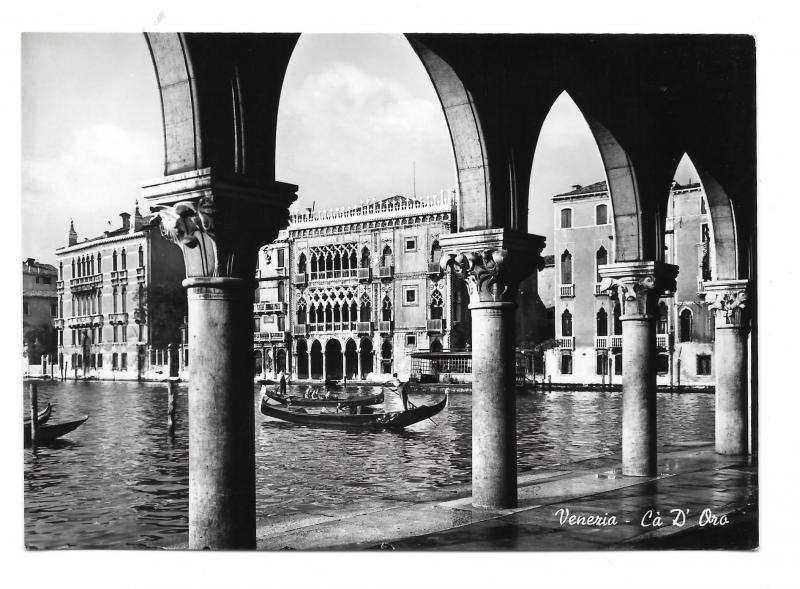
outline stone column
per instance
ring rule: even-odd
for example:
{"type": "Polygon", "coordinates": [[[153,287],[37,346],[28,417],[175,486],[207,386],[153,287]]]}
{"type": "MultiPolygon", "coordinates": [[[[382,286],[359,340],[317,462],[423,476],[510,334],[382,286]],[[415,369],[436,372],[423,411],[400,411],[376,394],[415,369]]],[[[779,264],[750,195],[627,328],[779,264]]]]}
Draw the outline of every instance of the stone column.
{"type": "Polygon", "coordinates": [[[715,320],[714,366],[715,376],[715,448],[719,454],[743,455],[749,453],[748,440],[748,338],[750,323],[747,305],[748,280],[709,281],[705,283],[706,299],[715,320]]]}
{"type": "Polygon", "coordinates": [[[624,476],[653,476],[657,474],[656,387],[656,327],[659,296],[666,290],[674,290],[678,266],[648,261],[618,263],[601,266],[598,271],[603,279],[600,288],[604,290],[615,290],[621,306],[623,371],[622,380],[623,395],[622,404],[622,467],[624,476]]]}
{"type": "Polygon", "coordinates": [[[291,367],[290,374],[293,380],[299,379],[298,356],[296,352],[292,352],[292,362],[291,367]]]}
{"type": "Polygon", "coordinates": [[[542,265],[541,253],[545,242],[543,237],[500,229],[491,229],[443,235],[439,238],[444,254],[440,262],[443,270],[449,269],[466,281],[469,290],[472,321],[472,501],[474,506],[488,508],[508,508],[517,506],[515,354],[515,301],[520,281],[542,265]]]}
{"type": "Polygon", "coordinates": [[[312,365],[311,358],[311,354],[310,347],[307,354],[308,375],[307,376],[307,380],[311,380],[311,369],[312,365]]]}
{"type": "Polygon", "coordinates": [[[357,351],[358,373],[358,379],[360,380],[364,378],[363,372],[362,351],[359,346],[358,350],[357,351]]]}
{"type": "Polygon", "coordinates": [[[190,366],[192,371],[189,388],[189,547],[193,549],[255,549],[255,445],[252,370],[253,332],[251,322],[257,250],[264,242],[275,238],[279,229],[288,225],[288,205],[295,199],[296,186],[237,175],[225,177],[205,168],[160,179],[145,185],[142,190],[153,211],[160,216],[162,234],[182,249],[187,277],[182,284],[188,289],[190,366]]]}
{"type": "Polygon", "coordinates": [[[323,382],[327,379],[327,351],[324,347],[321,352],[322,362],[322,374],[321,378],[323,382]]]}

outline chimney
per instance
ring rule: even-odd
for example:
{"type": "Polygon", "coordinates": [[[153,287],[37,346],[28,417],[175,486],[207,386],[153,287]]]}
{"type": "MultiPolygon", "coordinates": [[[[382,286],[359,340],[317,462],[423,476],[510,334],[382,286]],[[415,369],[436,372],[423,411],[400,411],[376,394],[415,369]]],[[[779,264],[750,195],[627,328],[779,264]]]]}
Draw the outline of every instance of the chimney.
{"type": "Polygon", "coordinates": [[[129,230],[130,226],[130,214],[126,212],[123,212],[119,214],[122,219],[122,229],[125,230],[129,230]]]}
{"type": "Polygon", "coordinates": [[[74,228],[73,219],[71,219],[70,223],[70,227],[67,235],[68,241],[68,246],[72,246],[77,244],[78,238],[77,234],[74,228]]]}
{"type": "Polygon", "coordinates": [[[142,227],[144,223],[144,219],[140,212],[138,204],[138,199],[136,202],[134,214],[134,224],[133,222],[132,232],[139,231],[142,227]]]}

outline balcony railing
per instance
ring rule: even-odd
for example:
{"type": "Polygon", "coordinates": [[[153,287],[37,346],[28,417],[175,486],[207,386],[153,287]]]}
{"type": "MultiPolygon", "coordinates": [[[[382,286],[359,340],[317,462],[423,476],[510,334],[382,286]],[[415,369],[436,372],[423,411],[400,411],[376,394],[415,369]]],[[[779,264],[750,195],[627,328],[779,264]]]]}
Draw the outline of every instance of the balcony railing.
{"type": "Polygon", "coordinates": [[[371,281],[371,268],[367,267],[368,268],[357,268],[357,276],[359,281],[371,281]]]}
{"type": "Polygon", "coordinates": [[[611,347],[614,348],[621,348],[622,346],[622,335],[614,335],[612,336],[611,337],[611,347]]]}
{"type": "Polygon", "coordinates": [[[669,343],[669,334],[656,334],[656,347],[668,350],[670,348],[669,343]]]}
{"type": "Polygon", "coordinates": [[[281,331],[279,332],[254,332],[254,342],[265,343],[278,343],[286,341],[287,332],[281,331]]]}
{"type": "Polygon", "coordinates": [[[292,284],[297,285],[306,285],[308,281],[308,275],[305,273],[299,273],[294,275],[292,279],[292,284]]]}
{"type": "Polygon", "coordinates": [[[254,314],[277,313],[286,313],[287,307],[287,302],[260,302],[253,304],[253,310],[254,314]]]}
{"type": "Polygon", "coordinates": [[[595,348],[600,349],[607,349],[609,342],[609,336],[595,336],[595,348]]]}
{"type": "Polygon", "coordinates": [[[428,265],[428,274],[431,275],[440,275],[442,272],[439,262],[429,262],[428,265]]]}
{"type": "Polygon", "coordinates": [[[560,287],[560,297],[574,297],[575,295],[574,284],[562,284],[560,287]]]}
{"type": "Polygon", "coordinates": [[[292,326],[292,335],[297,336],[306,336],[308,332],[308,324],[301,324],[292,326]]]}
{"type": "Polygon", "coordinates": [[[432,333],[439,333],[443,332],[444,328],[444,319],[428,319],[427,322],[427,332],[432,333]]]}
{"type": "Polygon", "coordinates": [[[611,291],[609,290],[602,290],[600,284],[602,283],[596,283],[595,286],[595,295],[598,296],[607,296],[605,295],[611,296],[611,291]]]}
{"type": "Polygon", "coordinates": [[[112,325],[117,324],[128,324],[128,312],[121,312],[119,313],[110,313],[108,316],[108,323],[112,325]]]}
{"type": "Polygon", "coordinates": [[[136,268],[136,273],[137,281],[140,282],[145,282],[146,274],[145,267],[141,266],[136,268]]]}
{"type": "Polygon", "coordinates": [[[366,334],[371,335],[373,331],[373,323],[368,321],[369,322],[356,322],[356,332],[359,334],[366,334]]]}
{"type": "Polygon", "coordinates": [[[560,350],[574,350],[574,336],[569,336],[567,337],[561,337],[557,338],[558,346],[560,350]]]}
{"type": "Polygon", "coordinates": [[[103,274],[95,274],[93,275],[76,278],[70,280],[70,289],[73,291],[84,291],[96,288],[102,285],[103,278],[103,274]]]}
{"type": "Polygon", "coordinates": [[[378,321],[378,331],[383,334],[390,334],[392,331],[392,321],[378,321]]]}
{"type": "Polygon", "coordinates": [[[136,309],[133,314],[134,318],[134,322],[138,324],[142,324],[146,322],[146,314],[144,310],[142,309],[136,309]]]}
{"type": "Polygon", "coordinates": [[[57,280],[56,283],[56,287],[58,291],[63,291],[64,287],[64,280],[57,280]]]}
{"type": "Polygon", "coordinates": [[[72,328],[77,328],[92,327],[92,315],[85,315],[83,316],[77,316],[71,317],[67,319],[67,325],[72,328]]]}
{"type": "Polygon", "coordinates": [[[354,279],[360,276],[359,269],[354,268],[352,269],[342,269],[330,270],[312,271],[309,275],[309,280],[313,281],[322,280],[327,280],[354,279]]]}
{"type": "Polygon", "coordinates": [[[93,314],[92,317],[92,325],[95,326],[102,326],[104,321],[104,316],[101,314],[93,314]]]}
{"type": "Polygon", "coordinates": [[[128,276],[127,269],[123,270],[111,271],[111,282],[112,286],[114,286],[122,284],[126,284],[128,280],[128,276]]]}
{"type": "Polygon", "coordinates": [[[56,318],[54,319],[53,320],[53,325],[55,329],[59,330],[63,330],[65,325],[65,320],[62,318],[56,318]]]}
{"type": "Polygon", "coordinates": [[[378,275],[379,279],[391,279],[393,275],[393,266],[378,266],[378,275]]]}

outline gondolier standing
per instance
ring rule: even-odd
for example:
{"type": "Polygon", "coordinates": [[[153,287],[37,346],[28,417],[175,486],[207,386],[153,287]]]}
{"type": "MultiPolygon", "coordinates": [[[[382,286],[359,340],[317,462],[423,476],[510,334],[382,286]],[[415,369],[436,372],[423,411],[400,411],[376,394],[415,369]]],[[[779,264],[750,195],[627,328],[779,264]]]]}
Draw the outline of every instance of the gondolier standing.
{"type": "Polygon", "coordinates": [[[285,375],[286,374],[282,371],[280,375],[279,383],[280,391],[281,395],[284,396],[286,395],[286,389],[287,385],[285,375]]]}
{"type": "Polygon", "coordinates": [[[401,397],[403,405],[404,411],[407,411],[409,403],[408,396],[406,389],[407,384],[400,381],[396,372],[393,375],[393,384],[397,390],[401,397]]]}

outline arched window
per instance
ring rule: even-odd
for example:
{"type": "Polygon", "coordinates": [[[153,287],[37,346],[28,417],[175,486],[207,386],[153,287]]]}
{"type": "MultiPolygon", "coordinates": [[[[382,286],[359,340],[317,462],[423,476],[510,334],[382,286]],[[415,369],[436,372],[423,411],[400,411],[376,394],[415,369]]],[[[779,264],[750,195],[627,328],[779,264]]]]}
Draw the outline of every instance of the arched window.
{"type": "Polygon", "coordinates": [[[607,313],[603,307],[596,313],[596,332],[597,336],[608,336],[608,318],[607,313]]]}
{"type": "Polygon", "coordinates": [[[71,278],[75,278],[76,277],[75,270],[75,261],[73,258],[71,261],[71,278]]]}
{"type": "Polygon", "coordinates": [[[361,297],[360,316],[360,322],[367,322],[371,321],[371,300],[368,294],[364,293],[361,297]]]}
{"type": "Polygon", "coordinates": [[[561,284],[572,284],[572,257],[571,253],[566,249],[561,256],[561,284]]]}
{"type": "Polygon", "coordinates": [[[341,310],[338,300],[333,306],[333,322],[335,323],[339,323],[342,321],[341,310]]]}
{"type": "Polygon", "coordinates": [[[116,250],[114,250],[112,254],[112,271],[117,271],[118,267],[118,255],[116,250]]]}
{"type": "Polygon", "coordinates": [[[143,268],[144,264],[144,251],[142,246],[139,246],[138,251],[138,266],[143,268]]]}
{"type": "Polygon", "coordinates": [[[382,305],[382,321],[392,321],[392,304],[389,295],[386,295],[383,300],[382,305]]]}
{"type": "Polygon", "coordinates": [[[127,258],[126,254],[126,250],[123,248],[121,252],[121,270],[125,270],[127,266],[126,262],[127,258]]]}
{"type": "Polygon", "coordinates": [[[621,305],[617,302],[614,307],[614,330],[613,335],[622,335],[621,310],[621,305]]]}
{"type": "Polygon", "coordinates": [[[657,334],[667,334],[668,318],[668,307],[664,301],[660,301],[658,307],[658,311],[657,334]]]}
{"type": "Polygon", "coordinates": [[[117,314],[118,308],[118,294],[117,287],[114,287],[112,292],[113,304],[113,312],[117,314]]]}
{"type": "Polygon", "coordinates": [[[392,265],[392,250],[390,246],[386,245],[383,249],[381,260],[381,266],[387,267],[392,265]]]}
{"type": "Polygon", "coordinates": [[[306,273],[306,257],[304,253],[301,253],[298,259],[298,273],[302,274],[306,273]]]}
{"type": "Polygon", "coordinates": [[[324,314],[323,305],[319,303],[316,307],[316,323],[321,324],[325,323],[324,322],[324,314]]]}
{"type": "Polygon", "coordinates": [[[430,300],[430,319],[443,319],[443,297],[438,289],[432,292],[430,300]]]}
{"type": "Polygon", "coordinates": [[[121,289],[121,312],[125,313],[126,311],[126,286],[122,286],[121,289]]]}
{"type": "Polygon", "coordinates": [[[89,259],[89,264],[90,268],[89,269],[89,273],[90,275],[94,275],[94,258],[90,256],[89,259]]]}
{"type": "Polygon", "coordinates": [[[309,267],[310,269],[310,273],[313,275],[317,273],[317,258],[316,253],[312,253],[311,255],[309,267]]]}
{"type": "Polygon", "coordinates": [[[679,333],[680,342],[689,342],[692,338],[692,312],[688,309],[684,309],[680,314],[680,335],[679,333]]]}
{"type": "Polygon", "coordinates": [[[307,320],[307,305],[305,300],[301,299],[298,303],[297,308],[297,321],[299,325],[304,325],[307,320]]]}
{"type": "Polygon", "coordinates": [[[98,253],[97,256],[97,274],[102,273],[102,257],[100,253],[98,253]]]}
{"type": "Polygon", "coordinates": [[[441,247],[439,243],[438,239],[434,240],[431,249],[431,263],[439,263],[442,253],[441,247]]]}
{"type": "Polygon", "coordinates": [[[59,264],[59,280],[62,280],[63,282],[63,261],[60,261],[59,264]]]}
{"type": "Polygon", "coordinates": [[[599,282],[601,281],[600,272],[600,266],[608,264],[608,255],[607,251],[603,245],[596,251],[596,281],[599,282]]]}
{"type": "Polygon", "coordinates": [[[278,284],[277,288],[277,292],[278,302],[285,302],[285,286],[283,281],[279,281],[278,284]]]}
{"type": "Polygon", "coordinates": [[[381,357],[382,373],[387,374],[391,374],[392,370],[391,368],[392,362],[392,343],[388,340],[384,340],[384,341],[381,347],[381,357]]]}
{"type": "Polygon", "coordinates": [[[596,225],[604,225],[608,223],[608,208],[606,204],[599,204],[596,208],[596,225]]]}
{"type": "Polygon", "coordinates": [[[355,249],[354,249],[350,251],[350,264],[349,264],[351,269],[354,270],[358,267],[357,256],[355,249]]]}
{"type": "Polygon", "coordinates": [[[561,333],[562,337],[572,337],[572,316],[569,310],[565,310],[562,314],[561,319],[561,333]]]}
{"type": "Polygon", "coordinates": [[[362,248],[361,257],[361,263],[360,268],[369,268],[371,264],[371,257],[370,250],[366,246],[362,248]]]}
{"type": "Polygon", "coordinates": [[[572,209],[568,208],[563,208],[565,209],[561,209],[561,214],[560,212],[561,219],[560,228],[572,228],[572,209]]]}

